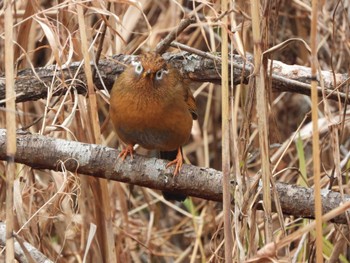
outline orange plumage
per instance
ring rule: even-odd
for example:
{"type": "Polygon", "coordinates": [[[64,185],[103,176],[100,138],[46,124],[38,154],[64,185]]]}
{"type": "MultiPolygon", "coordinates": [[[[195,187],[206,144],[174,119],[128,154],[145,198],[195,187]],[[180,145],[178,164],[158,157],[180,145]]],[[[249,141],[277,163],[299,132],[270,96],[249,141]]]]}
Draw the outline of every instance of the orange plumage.
{"type": "Polygon", "coordinates": [[[128,154],[133,155],[133,147],[136,143],[147,149],[154,149],[162,151],[172,151],[177,150],[177,155],[175,159],[166,166],[175,165],[174,175],[178,174],[183,162],[181,147],[188,141],[192,126],[193,119],[197,119],[197,110],[195,101],[191,92],[179,71],[167,64],[163,58],[159,55],[154,53],[147,53],[141,57],[140,61],[136,61],[126,68],[124,72],[119,76],[115,82],[111,92],[110,103],[110,118],[119,137],[127,146],[118,157],[125,159],[128,154]]]}

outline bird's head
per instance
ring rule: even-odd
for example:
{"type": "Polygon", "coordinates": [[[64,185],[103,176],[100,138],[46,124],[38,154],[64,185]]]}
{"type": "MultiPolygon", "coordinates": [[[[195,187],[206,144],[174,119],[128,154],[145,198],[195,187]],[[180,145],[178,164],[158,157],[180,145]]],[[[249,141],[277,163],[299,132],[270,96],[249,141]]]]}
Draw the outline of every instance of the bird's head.
{"type": "Polygon", "coordinates": [[[144,54],[139,61],[133,61],[132,64],[134,76],[135,80],[144,86],[144,85],[148,85],[157,86],[168,76],[169,71],[166,63],[164,59],[158,54],[149,52],[144,54]]]}

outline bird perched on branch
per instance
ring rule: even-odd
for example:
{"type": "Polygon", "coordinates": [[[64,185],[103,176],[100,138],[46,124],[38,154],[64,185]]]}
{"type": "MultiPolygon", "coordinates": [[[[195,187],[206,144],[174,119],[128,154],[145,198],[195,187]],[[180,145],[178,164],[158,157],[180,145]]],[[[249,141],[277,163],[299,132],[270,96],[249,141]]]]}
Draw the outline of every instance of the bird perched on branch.
{"type": "MultiPolygon", "coordinates": [[[[111,92],[110,103],[110,117],[118,136],[126,145],[118,157],[124,159],[129,155],[133,156],[134,151],[133,147],[136,143],[147,149],[153,149],[161,151],[161,157],[171,160],[166,167],[175,165],[174,176],[178,174],[183,163],[182,148],[180,147],[187,142],[190,136],[193,119],[197,119],[197,107],[193,96],[189,87],[184,80],[180,72],[166,63],[164,59],[158,54],[149,52],[143,55],[139,61],[133,61],[117,79],[115,82],[111,92]]],[[[169,193],[163,193],[166,199],[184,200],[186,197],[182,195],[169,193]]]]}

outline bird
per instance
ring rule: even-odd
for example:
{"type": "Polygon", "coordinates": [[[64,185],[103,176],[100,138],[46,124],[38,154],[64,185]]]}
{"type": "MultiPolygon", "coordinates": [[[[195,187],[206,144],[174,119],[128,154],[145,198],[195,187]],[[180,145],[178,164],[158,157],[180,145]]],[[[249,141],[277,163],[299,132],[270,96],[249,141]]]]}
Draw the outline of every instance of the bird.
{"type": "MultiPolygon", "coordinates": [[[[117,78],[112,88],[110,95],[110,108],[109,112],[111,121],[118,136],[125,145],[118,157],[124,161],[128,154],[133,159],[134,149],[134,145],[137,144],[146,149],[160,151],[160,157],[171,161],[165,166],[167,168],[175,164],[174,173],[174,177],[178,175],[183,164],[182,147],[189,139],[191,132],[193,121],[198,118],[196,102],[188,84],[179,70],[173,67],[166,62],[161,55],[154,52],[147,52],[140,56],[138,60],[133,60],[117,78]]],[[[183,201],[186,197],[185,195],[167,192],[163,192],[164,197],[169,200],[174,200],[183,201]]]]}

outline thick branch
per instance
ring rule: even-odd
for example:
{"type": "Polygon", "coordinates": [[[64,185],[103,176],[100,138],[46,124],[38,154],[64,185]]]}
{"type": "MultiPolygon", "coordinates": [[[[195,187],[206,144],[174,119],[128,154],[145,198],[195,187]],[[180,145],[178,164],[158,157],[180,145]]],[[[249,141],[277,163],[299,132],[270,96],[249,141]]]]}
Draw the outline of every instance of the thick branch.
{"type": "MultiPolygon", "coordinates": [[[[73,86],[81,93],[85,94],[86,90],[85,86],[86,80],[84,71],[79,66],[81,62],[75,62],[61,70],[56,70],[54,65],[44,68],[36,68],[34,73],[32,69],[26,69],[19,72],[15,84],[17,97],[15,101],[20,102],[34,100],[46,97],[49,89],[53,88],[52,93],[56,96],[67,90],[67,88],[73,86]],[[76,75],[74,81],[71,79],[76,75]]],[[[201,57],[184,52],[175,54],[167,53],[163,56],[175,67],[181,69],[185,76],[194,81],[220,83],[221,64],[218,60],[201,57]]],[[[276,91],[285,91],[310,95],[311,72],[310,68],[296,65],[290,66],[274,60],[273,66],[272,83],[272,88],[276,91]]],[[[98,68],[101,78],[96,74],[95,82],[97,89],[103,89],[102,81],[107,89],[111,89],[115,79],[124,69],[124,65],[128,64],[136,56],[124,55],[117,55],[110,59],[100,60],[98,68]]],[[[347,97],[344,87],[348,78],[348,74],[335,74],[336,80],[336,85],[333,84],[333,73],[326,71],[322,71],[322,77],[325,82],[326,93],[331,94],[330,98],[336,100],[340,98],[343,100],[347,97]],[[339,93],[334,92],[334,87],[339,87],[339,93]]],[[[246,60],[238,55],[233,55],[234,77],[236,83],[247,83],[252,70],[252,66],[253,57],[248,55],[246,60]]],[[[0,78],[0,104],[2,104],[5,97],[5,87],[4,78],[0,78]]]]}
{"type": "MultiPolygon", "coordinates": [[[[155,189],[169,191],[216,201],[222,201],[222,189],[221,185],[222,173],[213,169],[207,168],[202,168],[185,164],[182,169],[180,175],[174,178],[172,174],[172,168],[165,169],[166,161],[158,159],[141,157],[136,155],[134,159],[127,158],[124,162],[117,158],[119,152],[117,150],[99,145],[89,144],[52,138],[38,135],[19,133],[17,135],[17,152],[15,158],[16,162],[25,164],[34,168],[41,169],[60,170],[63,163],[67,170],[83,174],[147,187],[155,189]]],[[[314,194],[312,189],[281,183],[276,183],[276,190],[279,196],[282,210],[285,214],[293,215],[297,217],[314,218],[314,194]]],[[[340,194],[336,192],[329,191],[322,194],[323,208],[323,212],[325,213],[339,206],[342,201],[340,194]]],[[[6,160],[6,130],[0,128],[0,160],[6,160]]],[[[335,218],[332,222],[342,223],[346,223],[345,214],[335,218]]],[[[346,194],[344,202],[350,201],[350,196],[346,194]]],[[[261,194],[258,199],[261,200],[261,194]]]]}

